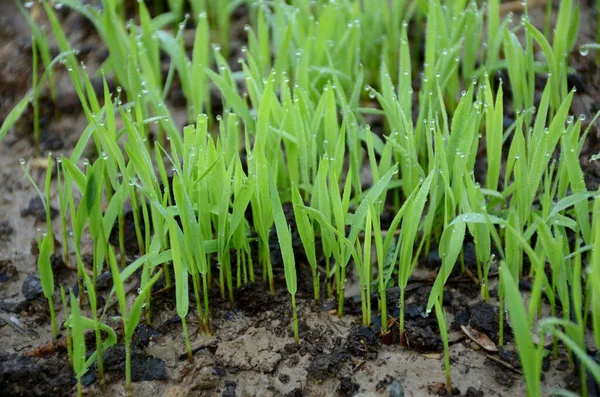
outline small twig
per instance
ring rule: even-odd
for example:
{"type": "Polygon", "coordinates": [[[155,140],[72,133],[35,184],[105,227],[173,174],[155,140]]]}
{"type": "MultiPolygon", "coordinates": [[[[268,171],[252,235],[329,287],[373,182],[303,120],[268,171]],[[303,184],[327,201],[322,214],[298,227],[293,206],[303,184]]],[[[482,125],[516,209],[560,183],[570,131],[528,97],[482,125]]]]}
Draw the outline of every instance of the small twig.
{"type": "Polygon", "coordinates": [[[152,292],[152,297],[154,297],[158,295],[162,295],[162,294],[167,292],[171,290],[173,287],[173,285],[170,285],[172,286],[162,288],[162,289],[152,292]]]}
{"type": "Polygon", "coordinates": [[[480,281],[474,276],[470,269],[466,268],[465,269],[465,273],[471,280],[476,285],[480,285],[480,281]]]}
{"type": "Polygon", "coordinates": [[[523,375],[522,371],[519,370],[513,366],[506,362],[498,358],[488,354],[486,354],[486,357],[491,360],[501,365],[517,374],[522,375],[523,375]]]}
{"type": "MultiPolygon", "coordinates": [[[[25,329],[18,324],[18,323],[8,316],[3,315],[5,314],[0,314],[0,319],[11,326],[16,330],[26,336],[35,341],[36,337],[32,336],[30,333],[30,331],[25,329]]],[[[35,332],[36,331],[31,331],[31,332],[35,332]]]]}
{"type": "MultiPolygon", "coordinates": [[[[198,352],[207,348],[213,347],[217,345],[217,341],[213,339],[213,341],[207,344],[203,344],[196,347],[191,350],[192,355],[193,355],[198,352]]],[[[178,356],[179,360],[187,360],[188,358],[188,352],[181,354],[178,356]]]]}

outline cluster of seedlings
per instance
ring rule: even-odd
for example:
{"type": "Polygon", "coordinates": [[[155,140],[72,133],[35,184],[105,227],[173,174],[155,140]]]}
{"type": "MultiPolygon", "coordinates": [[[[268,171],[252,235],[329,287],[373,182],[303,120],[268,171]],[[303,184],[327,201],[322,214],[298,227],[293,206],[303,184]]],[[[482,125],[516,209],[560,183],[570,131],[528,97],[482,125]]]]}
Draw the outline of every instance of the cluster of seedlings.
{"type": "MultiPolygon", "coordinates": [[[[46,184],[37,190],[48,214],[47,227],[39,236],[39,271],[55,337],[63,326],[69,342],[69,356],[82,394],[81,377],[94,362],[103,379],[103,352],[118,340],[115,331],[106,325],[109,303],[117,299],[126,349],[126,388],[131,391],[130,344],[139,321],[150,322],[153,285],[173,288],[190,361],[193,354],[186,322],[191,307],[203,333],[211,334],[209,291],[216,284],[223,299],[234,301],[234,290],[244,284],[261,281],[275,295],[272,250],[280,251],[292,306],[295,341],[299,342],[296,311],[297,263],[301,256],[312,269],[314,300],[337,299],[337,315],[344,315],[344,292],[349,271],[359,276],[363,325],[371,325],[374,298],[384,335],[390,332],[386,290],[398,286],[400,341],[404,334],[405,289],[421,257],[436,247],[442,262],[423,316],[434,310],[443,342],[448,387],[451,392],[448,334],[443,299],[444,287],[455,267],[480,281],[482,299],[490,300],[490,272],[497,269],[500,322],[499,345],[504,343],[505,322],[511,323],[529,395],[540,396],[545,335],[552,335],[554,355],[562,343],[581,370],[581,393],[586,395],[587,376],[600,383],[600,365],[588,352],[584,339],[589,332],[600,349],[600,192],[587,190],[579,157],[593,122],[569,113],[576,91],[569,88],[569,54],[574,50],[579,24],[579,8],[570,0],[562,1],[550,35],[550,7],[543,32],[530,23],[526,2],[519,22],[502,15],[499,0],[482,5],[472,1],[304,0],[246,1],[190,0],[132,4],[116,0],[87,5],[77,0],[43,1],[21,7],[31,26],[34,71],[41,61],[46,71],[40,76],[34,72],[33,87],[11,112],[0,129],[0,140],[28,106],[33,106],[35,135],[39,140],[39,94],[48,85],[55,100],[54,73],[60,65],[70,75],[88,123],[70,156],[48,156],[46,184]],[[96,74],[113,78],[119,83],[113,93],[105,81],[102,95],[97,95],[87,70],[68,41],[57,13],[65,6],[88,17],[110,54],[96,74]],[[76,264],[79,295],[55,287],[51,261],[59,239],[64,262],[76,264]],[[247,41],[237,65],[230,62],[230,28],[232,12],[244,6],[252,23],[246,26],[247,41]],[[167,98],[174,83],[181,85],[191,124],[180,129],[171,115],[167,98]],[[28,7],[42,7],[61,54],[50,56],[49,32],[30,20],[28,7]],[[126,206],[131,207],[138,253],[131,262],[125,248],[126,206]],[[98,276],[109,269],[114,286],[103,308],[96,297],[98,276]],[[465,269],[463,247],[466,239],[474,241],[477,268],[465,269]],[[62,229],[52,230],[50,201],[58,199],[62,229]],[[57,293],[63,299],[64,323],[58,322],[52,300],[57,293]],[[86,353],[85,330],[94,330],[97,344],[93,354],[86,353]],[[81,242],[93,240],[92,264],[86,266],[81,242]],[[186,46],[183,31],[192,23],[196,28],[192,48],[186,46]],[[518,283],[524,278],[532,281],[528,301],[522,298],[518,283]],[[136,300],[128,301],[125,285],[139,279],[136,300]],[[82,157],[89,145],[99,154],[93,162],[82,157]],[[540,318],[543,301],[551,307],[552,316],[540,318]],[[536,78],[546,80],[541,96],[536,96],[536,78]],[[220,93],[222,110],[211,99],[211,91],[220,93]],[[383,120],[376,132],[366,121],[383,120]],[[169,71],[160,70],[165,56],[169,61],[169,71]],[[508,126],[505,102],[512,104],[508,126]],[[485,172],[476,167],[485,154],[485,172]],[[58,194],[52,198],[51,183],[56,183],[58,194]],[[292,234],[299,236],[301,247],[296,248],[292,234]],[[278,248],[269,243],[276,232],[278,248]],[[135,19],[125,19],[133,6],[135,19]]],[[[585,56],[596,44],[576,48],[585,56]]],[[[36,185],[23,158],[24,173],[36,185]]]]}

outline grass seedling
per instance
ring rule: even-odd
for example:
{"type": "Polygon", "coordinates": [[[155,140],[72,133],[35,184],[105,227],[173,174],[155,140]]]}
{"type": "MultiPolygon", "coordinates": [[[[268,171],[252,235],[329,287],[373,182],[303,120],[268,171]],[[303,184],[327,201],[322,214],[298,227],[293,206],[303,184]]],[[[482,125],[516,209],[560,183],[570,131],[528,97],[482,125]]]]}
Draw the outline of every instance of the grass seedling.
{"type": "MultiPolygon", "coordinates": [[[[175,197],[175,202],[178,207],[183,226],[183,237],[185,242],[182,247],[179,241],[172,241],[176,236],[171,234],[171,246],[173,250],[183,249],[187,252],[176,253],[177,258],[182,257],[186,257],[184,273],[189,272],[192,276],[198,318],[202,330],[205,328],[204,323],[206,318],[202,311],[202,307],[199,296],[200,285],[199,276],[206,280],[206,270],[207,264],[199,226],[195,216],[190,198],[178,175],[173,175],[173,190],[175,197]]],[[[205,299],[206,310],[208,310],[208,304],[206,286],[206,281],[204,281],[205,299]]],[[[171,230],[171,226],[169,225],[170,233],[179,233],[176,229],[171,230]]],[[[180,267],[179,263],[173,266],[180,267]]],[[[176,277],[176,283],[178,278],[176,277]]]]}
{"type": "MultiPolygon", "coordinates": [[[[366,325],[371,323],[371,288],[372,272],[371,259],[372,237],[372,209],[369,207],[365,222],[365,233],[363,249],[363,261],[359,269],[362,267],[363,272],[363,276],[362,278],[365,290],[364,294],[366,299],[366,308],[367,314],[365,318],[366,325]]],[[[383,319],[382,322],[382,330],[383,332],[387,331],[387,322],[385,327],[383,327],[383,319]]],[[[382,308],[382,317],[387,316],[387,312],[383,312],[383,306],[382,308]]],[[[382,300],[386,300],[385,294],[382,300]]]]}
{"type": "Polygon", "coordinates": [[[293,321],[294,341],[299,344],[298,324],[295,295],[297,291],[297,284],[295,258],[292,245],[292,239],[290,227],[287,223],[279,197],[279,195],[272,173],[269,178],[271,202],[272,206],[274,221],[284,265],[286,285],[292,299],[293,321]]]}
{"type": "Polygon", "coordinates": [[[162,273],[158,272],[149,280],[147,284],[142,287],[142,291],[137,297],[129,309],[127,303],[124,286],[124,281],[118,267],[114,252],[111,248],[108,253],[108,259],[113,278],[114,288],[120,308],[124,331],[124,338],[126,353],[126,363],[125,367],[126,381],[126,389],[128,397],[132,395],[131,384],[131,341],[135,330],[138,324],[140,319],[145,298],[147,294],[151,289],[154,284],[160,277],[162,273]]]}
{"type": "Polygon", "coordinates": [[[299,209],[304,203],[297,187],[292,185],[292,197],[294,208],[294,213],[299,234],[308,260],[312,270],[314,298],[315,302],[320,302],[320,276],[317,268],[318,264],[317,263],[315,243],[315,238],[313,221],[306,213],[299,209]]]}
{"type": "Polygon", "coordinates": [[[448,339],[448,335],[446,322],[446,318],[441,304],[439,300],[435,304],[435,310],[441,336],[444,347],[444,362],[446,381],[446,391],[448,395],[452,395],[452,386],[450,365],[450,361],[448,339]]]}
{"type": "Polygon", "coordinates": [[[39,143],[40,145],[40,129],[39,100],[39,96],[40,90],[38,84],[38,49],[37,42],[35,36],[32,36],[31,42],[32,50],[32,85],[33,93],[32,102],[34,115],[33,120],[34,135],[34,139],[35,157],[39,156],[40,150],[39,143]]]}
{"type": "Polygon", "coordinates": [[[44,207],[46,218],[46,225],[47,229],[42,232],[41,241],[38,241],[39,250],[38,263],[38,268],[44,296],[45,296],[48,302],[54,339],[58,337],[58,331],[53,300],[54,288],[54,278],[51,263],[51,256],[54,252],[54,236],[52,232],[52,223],[50,207],[50,195],[52,168],[53,163],[51,155],[49,153],[45,181],[45,192],[42,193],[26,168],[24,159],[19,160],[24,173],[36,190],[44,207]]]}
{"type": "Polygon", "coordinates": [[[187,326],[186,319],[189,307],[188,286],[188,271],[186,267],[184,258],[188,255],[183,238],[183,233],[172,216],[167,219],[169,231],[170,243],[173,259],[173,269],[175,277],[176,305],[177,309],[177,313],[181,320],[189,362],[193,362],[193,359],[187,326]]]}
{"type": "Polygon", "coordinates": [[[84,331],[82,323],[79,305],[72,290],[70,293],[71,311],[71,323],[73,338],[73,367],[77,380],[77,396],[82,397],[82,377],[86,370],[85,364],[86,358],[86,345],[84,331]]]}
{"type": "Polygon", "coordinates": [[[528,395],[533,396],[537,396],[541,395],[540,382],[543,346],[537,347],[535,346],[530,332],[531,328],[518,288],[510,271],[506,266],[500,266],[500,282],[504,287],[508,309],[522,366],[527,388],[528,395]]]}
{"type": "Polygon", "coordinates": [[[54,279],[51,265],[52,245],[52,235],[45,232],[42,235],[42,239],[39,248],[38,267],[43,293],[48,302],[50,313],[53,335],[55,339],[58,338],[58,330],[53,300],[54,288],[54,279]]]}
{"type": "MultiPolygon", "coordinates": [[[[67,351],[69,358],[70,365],[73,367],[73,346],[72,333],[69,328],[70,327],[65,326],[65,334],[67,345],[67,351]]],[[[61,284],[60,289],[61,300],[63,307],[63,311],[66,321],[69,317],[69,305],[67,300],[65,290],[61,284]]]]}
{"type": "Polygon", "coordinates": [[[71,180],[62,167],[62,160],[61,156],[56,158],[57,193],[59,200],[60,215],[61,219],[62,239],[62,243],[63,263],[69,263],[69,241],[67,221],[68,209],[68,204],[66,191],[66,187],[70,185],[71,180]]]}
{"type": "Polygon", "coordinates": [[[589,281],[591,292],[591,298],[590,303],[592,314],[592,322],[596,346],[600,349],[600,230],[600,197],[596,197],[593,204],[593,247],[591,258],[592,270],[589,277],[589,281]]]}
{"type": "MultiPolygon", "coordinates": [[[[413,272],[416,265],[415,259],[419,255],[415,255],[413,246],[416,239],[422,214],[429,194],[435,172],[431,172],[419,188],[413,200],[408,203],[405,211],[399,244],[401,244],[399,261],[400,260],[398,276],[398,285],[400,289],[399,305],[400,309],[399,314],[399,322],[401,343],[403,343],[404,329],[404,292],[410,276],[413,272]]],[[[440,244],[440,255],[443,259],[442,252],[440,244]]]]}
{"type": "Polygon", "coordinates": [[[81,378],[92,364],[98,357],[98,353],[109,348],[115,344],[117,339],[115,331],[108,326],[99,322],[82,316],[78,301],[72,290],[70,291],[71,314],[65,325],[71,328],[73,350],[72,351],[72,361],[73,369],[76,375],[78,384],[77,388],[78,396],[82,396],[82,389],[81,378]],[[98,342],[97,349],[87,358],[86,350],[85,329],[99,329],[107,335],[106,340],[98,342]]]}

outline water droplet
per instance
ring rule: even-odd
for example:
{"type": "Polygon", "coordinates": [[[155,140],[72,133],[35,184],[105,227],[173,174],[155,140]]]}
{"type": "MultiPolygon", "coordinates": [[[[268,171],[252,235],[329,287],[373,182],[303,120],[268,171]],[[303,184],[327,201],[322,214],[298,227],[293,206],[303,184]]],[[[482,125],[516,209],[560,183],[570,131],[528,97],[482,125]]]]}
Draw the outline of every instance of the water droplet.
{"type": "Polygon", "coordinates": [[[580,51],[581,56],[587,56],[589,53],[589,46],[585,45],[581,45],[579,48],[579,53],[580,51]]]}

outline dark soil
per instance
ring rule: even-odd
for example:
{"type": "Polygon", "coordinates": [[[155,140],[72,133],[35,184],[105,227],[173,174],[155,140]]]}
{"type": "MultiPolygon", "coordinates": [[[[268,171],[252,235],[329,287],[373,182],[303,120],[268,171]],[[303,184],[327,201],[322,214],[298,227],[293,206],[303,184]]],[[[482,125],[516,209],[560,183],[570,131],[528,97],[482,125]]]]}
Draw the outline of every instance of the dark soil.
{"type": "Polygon", "coordinates": [[[359,326],[353,328],[348,337],[346,348],[351,355],[365,359],[373,359],[377,357],[378,351],[381,344],[379,337],[370,327],[363,326],[359,326]]]}
{"type": "Polygon", "coordinates": [[[60,356],[38,359],[17,354],[4,354],[0,356],[0,389],[2,389],[2,395],[9,396],[64,396],[65,391],[71,389],[76,383],[75,379],[68,366],[65,368],[65,364],[66,357],[60,356]]]}
{"type": "MultiPolygon", "coordinates": [[[[133,350],[131,354],[131,371],[132,381],[136,382],[156,380],[166,380],[167,378],[165,363],[162,359],[150,356],[142,351],[137,351],[133,350]]],[[[125,346],[121,344],[117,344],[104,352],[104,368],[105,372],[118,376],[123,376],[125,372],[125,346]]]]}
{"type": "Polygon", "coordinates": [[[470,310],[471,313],[469,323],[472,327],[485,333],[490,339],[496,343],[498,343],[499,319],[498,309],[494,306],[485,302],[480,302],[472,306],[470,310]]]}
{"type": "Polygon", "coordinates": [[[425,305],[421,304],[413,304],[406,307],[405,316],[405,333],[406,343],[410,348],[420,352],[437,352],[442,351],[443,346],[439,331],[437,321],[434,315],[425,316],[425,305]]]}
{"type": "MultiPolygon", "coordinates": [[[[46,213],[44,205],[40,197],[38,196],[33,196],[29,201],[28,206],[21,211],[21,217],[32,216],[39,222],[45,222],[46,218],[46,213]]],[[[58,215],[59,211],[55,208],[51,206],[50,209],[50,214],[52,220],[58,215]]]]}

